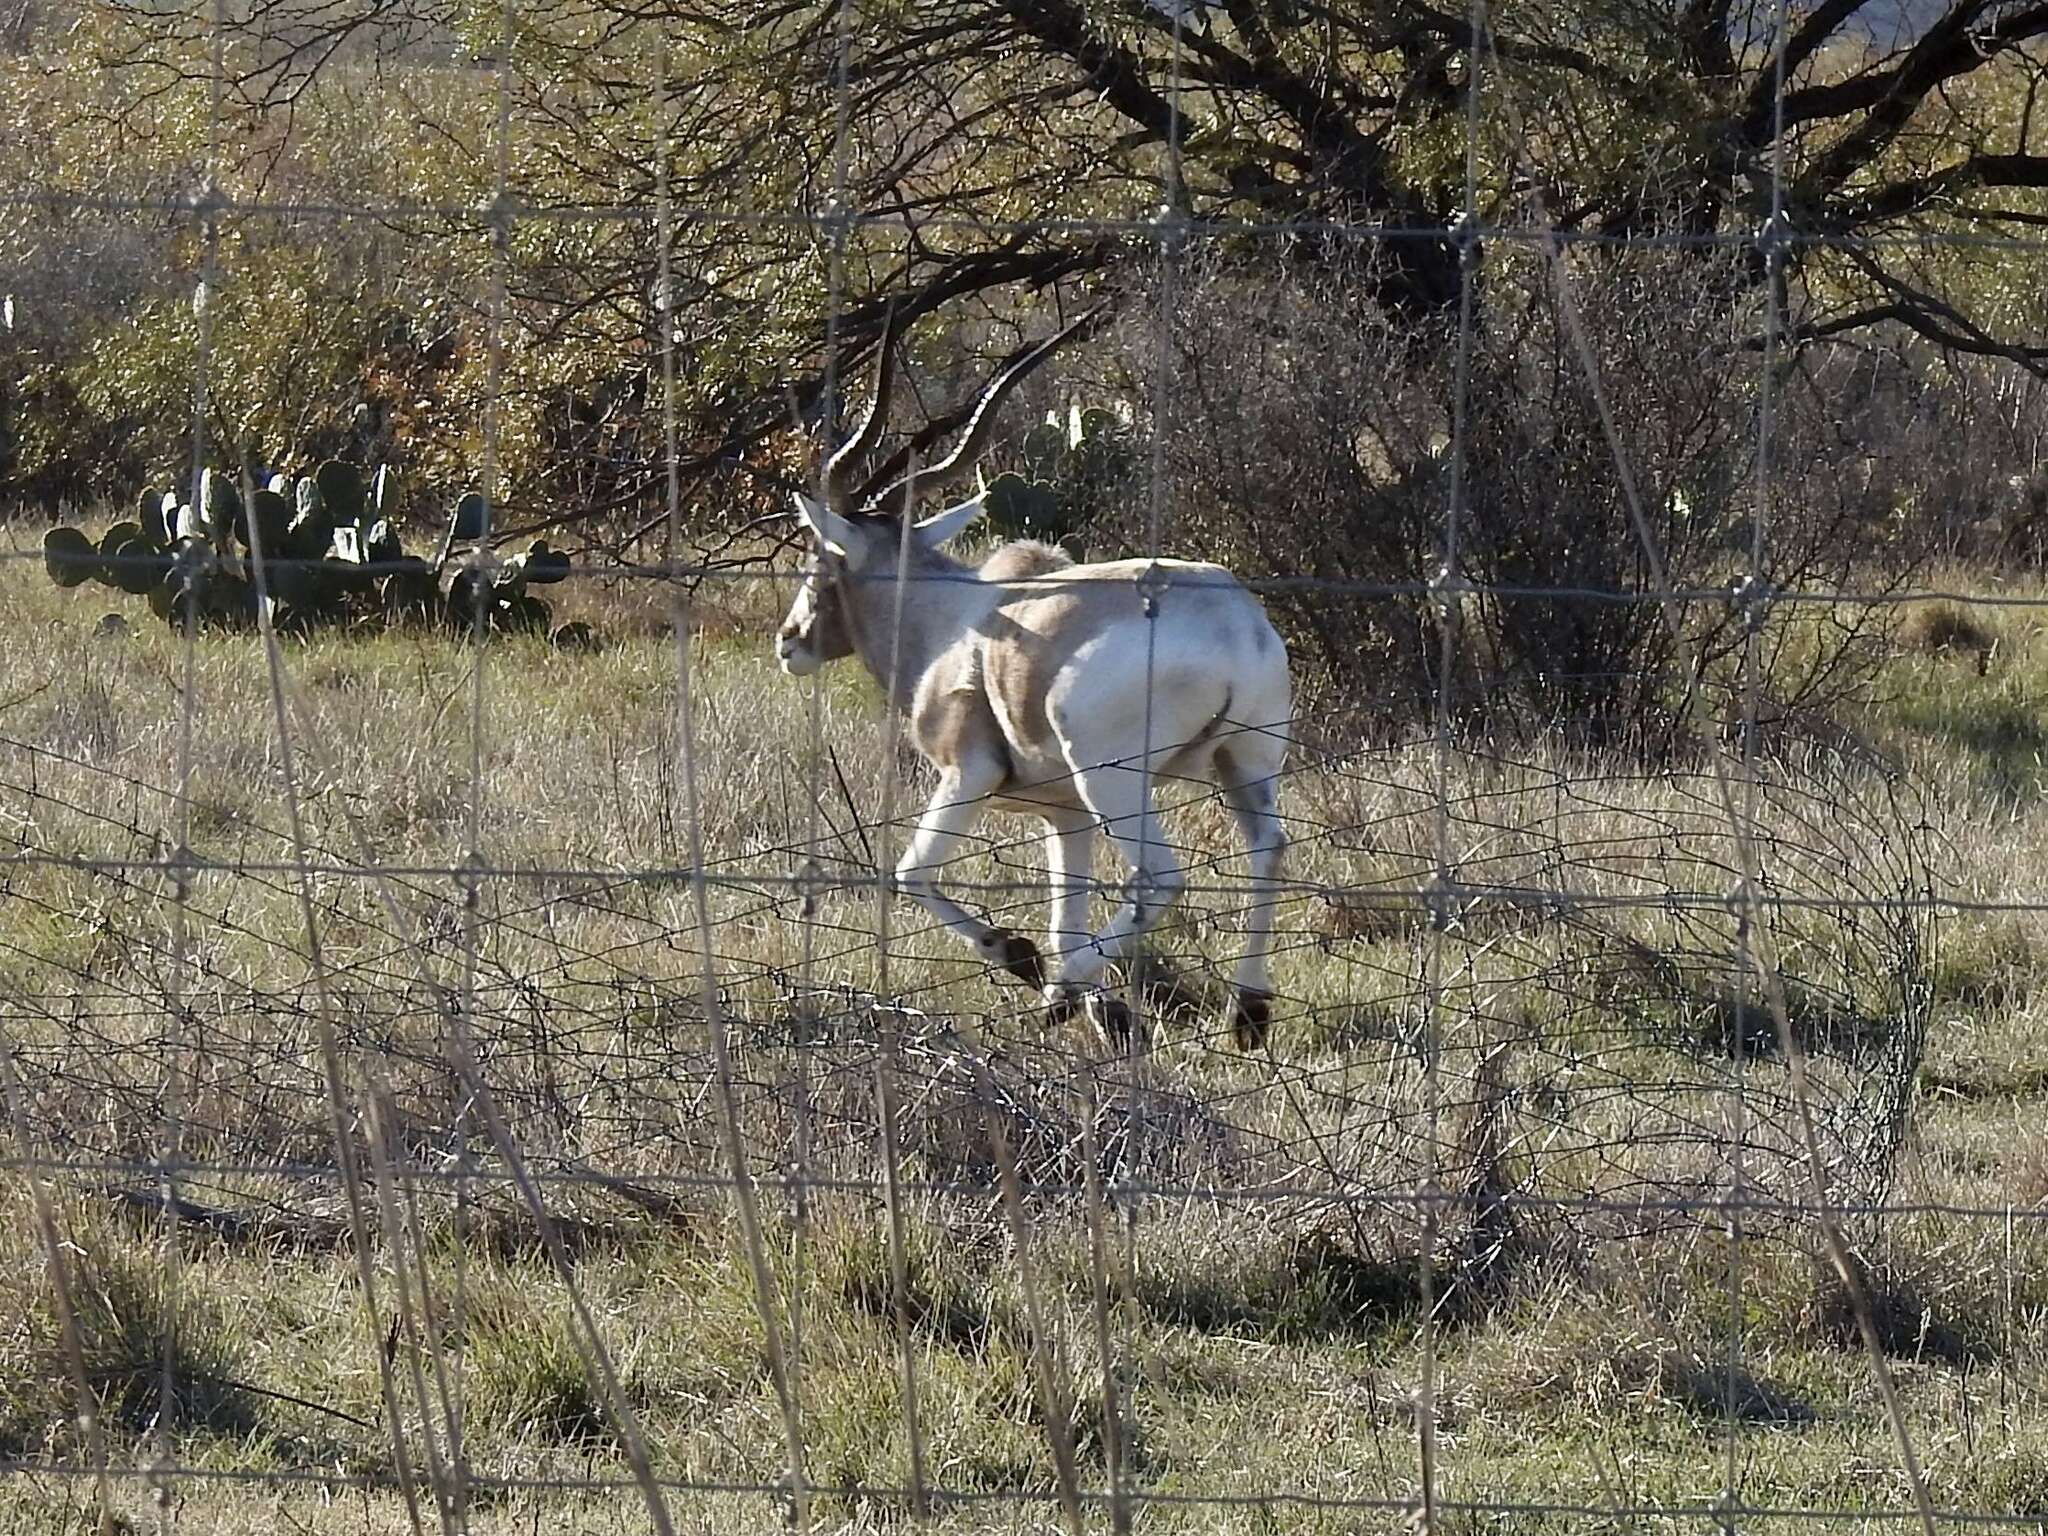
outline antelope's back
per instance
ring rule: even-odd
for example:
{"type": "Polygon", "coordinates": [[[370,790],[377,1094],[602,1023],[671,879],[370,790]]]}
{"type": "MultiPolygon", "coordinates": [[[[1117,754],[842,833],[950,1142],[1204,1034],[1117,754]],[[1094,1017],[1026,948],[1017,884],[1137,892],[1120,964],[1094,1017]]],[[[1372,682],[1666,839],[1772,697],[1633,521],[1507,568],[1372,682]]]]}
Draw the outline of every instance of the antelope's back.
{"type": "Polygon", "coordinates": [[[1284,643],[1255,596],[1227,568],[1203,562],[1135,559],[1063,566],[1004,583],[983,639],[984,673],[999,715],[1026,741],[1037,737],[1049,705],[1057,717],[1063,703],[1117,717],[1139,708],[1147,668],[1155,700],[1175,722],[1154,715],[1169,740],[1177,728],[1196,729],[1223,712],[1262,728],[1284,726],[1291,712],[1289,667],[1284,643]]]}

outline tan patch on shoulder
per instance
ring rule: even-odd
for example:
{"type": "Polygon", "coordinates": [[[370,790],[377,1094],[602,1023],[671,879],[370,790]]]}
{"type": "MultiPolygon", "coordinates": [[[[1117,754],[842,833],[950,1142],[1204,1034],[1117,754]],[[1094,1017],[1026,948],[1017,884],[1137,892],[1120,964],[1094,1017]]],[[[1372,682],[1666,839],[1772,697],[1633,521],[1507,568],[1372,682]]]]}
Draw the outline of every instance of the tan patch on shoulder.
{"type": "Polygon", "coordinates": [[[947,658],[925,678],[912,707],[909,723],[913,743],[926,758],[942,767],[962,764],[979,753],[1007,763],[1001,731],[982,685],[980,661],[970,652],[956,658],[947,658]]]}
{"type": "MultiPolygon", "coordinates": [[[[1059,741],[1048,717],[1048,695],[1077,644],[1084,642],[1094,627],[1085,621],[1093,588],[1063,578],[1040,586],[1012,586],[981,634],[982,686],[1011,742],[1024,758],[1059,758],[1059,741]]],[[[1040,570],[1084,576],[1090,567],[1074,567],[1062,552],[1040,545],[1010,546],[1021,563],[1033,559],[1030,550],[1053,559],[1040,570]]]]}
{"type": "Polygon", "coordinates": [[[1014,630],[1000,643],[984,647],[984,667],[987,692],[1023,748],[1036,753],[1052,746],[1052,734],[1046,708],[1046,694],[1056,666],[1044,637],[1025,630],[1014,630]]]}

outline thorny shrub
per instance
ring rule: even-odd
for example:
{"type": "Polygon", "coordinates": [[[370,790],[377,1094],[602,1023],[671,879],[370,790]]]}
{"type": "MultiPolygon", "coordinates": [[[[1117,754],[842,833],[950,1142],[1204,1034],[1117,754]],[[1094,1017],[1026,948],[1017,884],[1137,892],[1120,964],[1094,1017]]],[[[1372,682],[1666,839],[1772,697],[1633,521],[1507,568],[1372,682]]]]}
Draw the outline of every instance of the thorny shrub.
{"type": "MultiPolygon", "coordinates": [[[[1871,429],[1840,431],[1831,390],[1812,370],[1786,369],[1764,402],[1756,301],[1721,257],[1630,250],[1569,257],[1569,303],[1546,261],[1520,249],[1489,250],[1480,270],[1463,421],[1456,420],[1458,333],[1452,321],[1426,332],[1373,306],[1354,259],[1249,266],[1225,250],[1191,254],[1173,288],[1168,369],[1149,369],[1137,319],[1124,358],[1136,379],[1160,381],[1173,541],[1254,577],[1284,577],[1268,597],[1326,718],[1364,735],[1427,717],[1442,689],[1458,727],[1493,732],[1566,727],[1590,746],[1667,744],[1690,708],[1725,721],[1740,716],[1738,683],[1753,622],[1765,721],[1819,720],[1859,694],[1885,648],[1885,609],[1867,604],[1749,604],[1738,593],[1888,590],[1907,579],[1933,546],[1900,530],[1900,507],[1923,503],[1954,477],[1937,462],[1870,464],[1871,429]],[[1458,502],[1453,645],[1444,647],[1431,585],[1444,570],[1452,500],[1458,502]],[[1666,606],[1645,533],[1680,604],[1666,606]],[[1769,455],[1759,472],[1758,445],[1767,418],[1769,455]]],[[[1131,551],[1147,547],[1143,496],[1129,497],[1114,534],[1131,551]]]]}

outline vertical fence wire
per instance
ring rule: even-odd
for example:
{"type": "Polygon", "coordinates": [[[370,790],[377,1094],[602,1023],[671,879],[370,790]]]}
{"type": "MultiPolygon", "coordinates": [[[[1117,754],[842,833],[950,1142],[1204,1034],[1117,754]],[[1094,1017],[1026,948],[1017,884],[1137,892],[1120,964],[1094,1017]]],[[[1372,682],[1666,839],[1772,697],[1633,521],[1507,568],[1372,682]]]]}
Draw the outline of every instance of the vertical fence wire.
{"type": "MultiPolygon", "coordinates": [[[[1155,270],[1149,459],[1144,542],[1146,569],[1137,585],[1144,619],[1143,713],[1137,771],[1139,820],[1135,835],[1136,857],[1123,898],[1132,913],[1121,1068],[1127,1147],[1144,1145],[1153,1021],[1143,982],[1148,963],[1136,915],[1161,894],[1150,876],[1159,618],[1172,586],[1160,569],[1170,483],[1168,449],[1175,382],[1176,274],[1186,228],[1182,132],[1186,8],[1174,7],[1171,20],[1163,189],[1155,217],[1155,270]]],[[[1107,1198],[1122,1209],[1122,1361],[1102,1360],[1104,1406],[1118,1410],[1110,1432],[1116,1455],[1111,1484],[1113,1524],[1121,1529],[1133,1521],[1123,1459],[1142,1431],[1144,1369],[1137,1324],[1143,1207],[1134,1158],[1120,1160],[1107,1198]],[[1114,1391],[1109,1383],[1120,1362],[1124,1387],[1114,1391]]]]}
{"type": "MultiPolygon", "coordinates": [[[[775,1278],[740,1116],[739,1097],[724,1004],[720,995],[703,832],[704,814],[700,785],[697,715],[692,683],[693,651],[689,589],[677,586],[671,609],[674,672],[674,722],[685,802],[691,921],[697,951],[700,1009],[713,1056],[715,1090],[733,1203],[786,1448],[787,1466],[777,1482],[789,1492],[793,1525],[800,1532],[810,1529],[811,1507],[802,1425],[775,1278]]],[[[680,486],[671,323],[665,309],[671,290],[664,287],[663,435],[667,514],[671,532],[680,520],[680,486]]],[[[663,280],[672,275],[664,256],[663,280]]],[[[665,170],[663,208],[667,207],[665,170]]]]}
{"type": "MultiPolygon", "coordinates": [[[[164,1102],[161,1190],[163,1304],[154,1473],[150,1492],[156,1504],[160,1533],[175,1528],[176,1492],[170,1481],[178,1384],[177,1359],[183,1272],[176,1165],[180,1159],[179,1109],[182,1102],[184,1054],[189,1047],[184,1011],[191,988],[190,907],[193,858],[191,847],[197,638],[196,606],[188,602],[182,628],[180,702],[177,747],[177,787],[174,846],[169,856],[172,897],[164,1102]]],[[[201,508],[207,434],[206,411],[213,288],[218,284],[218,208],[223,174],[221,147],[226,45],[225,0],[213,0],[207,33],[209,87],[205,181],[200,235],[204,245],[199,289],[210,302],[197,304],[191,440],[193,505],[201,508]]]]}
{"type": "MultiPolygon", "coordinates": [[[[1746,572],[1736,596],[1744,623],[1738,680],[1741,737],[1738,746],[1741,824],[1730,832],[1739,839],[1758,824],[1757,736],[1760,719],[1759,647],[1772,613],[1765,564],[1772,494],[1771,455],[1780,315],[1776,288],[1784,212],[1783,141],[1784,61],[1791,37],[1786,0],[1774,0],[1772,29],[1773,91],[1776,134],[1770,160],[1770,208],[1759,246],[1765,269],[1763,289],[1764,331],[1759,363],[1755,465],[1746,572]]],[[[1741,1507],[1740,1424],[1738,1401],[1745,1349],[1744,1274],[1747,1228],[1744,1206],[1747,1140],[1749,1132],[1748,1077],[1752,1012],[1758,1007],[1750,927],[1757,910],[1754,893],[1738,888],[1732,901],[1736,1001],[1735,1044],[1732,1063],[1727,1285],[1728,1323],[1722,1399],[1726,1438],[1722,1527],[1733,1536],[1741,1507]]]]}
{"type": "MultiPolygon", "coordinates": [[[[1435,609],[1440,641],[1434,704],[1433,777],[1434,868],[1424,964],[1423,1157],[1416,1193],[1420,1361],[1416,1411],[1420,1530],[1440,1532],[1441,1463],[1438,1433],[1440,1298],[1437,1275],[1444,1207],[1440,1165],[1443,1114],[1441,1072],[1444,1035],[1446,945],[1457,916],[1461,858],[1455,834],[1452,789],[1456,677],[1468,599],[1462,564],[1462,537],[1467,495],[1467,445],[1476,305],[1475,280],[1479,230],[1478,153],[1484,71],[1480,41],[1488,24],[1484,0],[1471,0],[1471,37],[1466,52],[1465,133],[1461,222],[1453,237],[1457,254],[1458,294],[1448,481],[1435,609]]],[[[1463,1212],[1467,1220],[1477,1221],[1477,1210],[1463,1212]]],[[[1483,1052],[1487,1042],[1474,1040],[1474,1048],[1483,1052]]]]}
{"type": "MultiPolygon", "coordinates": [[[[1078,1172],[1043,1180],[1023,1167],[1017,1130],[996,1111],[1008,1046],[993,1019],[966,1050],[993,1186],[970,1190],[906,1167],[902,1127],[931,1083],[914,1083],[904,1033],[917,1011],[893,953],[898,895],[891,876],[904,700],[897,694],[907,608],[922,600],[910,561],[916,508],[906,503],[897,530],[893,623],[883,702],[881,815],[869,893],[875,902],[870,1173],[821,1168],[813,1146],[824,878],[825,687],[807,686],[802,860],[784,884],[799,899],[795,997],[787,999],[794,1076],[793,1147],[760,1146],[743,1120],[742,1096],[762,1090],[734,1060],[740,1012],[726,992],[713,892],[736,903],[771,892],[757,911],[780,911],[772,883],[728,876],[707,837],[693,593],[678,585],[669,611],[675,669],[673,724],[686,830],[687,909],[671,909],[668,932],[692,937],[722,1169],[707,1185],[733,1200],[788,1465],[776,1477],[700,1476],[649,1441],[544,1201],[542,1159],[493,1099],[479,1042],[492,1025],[487,981],[493,939],[513,930],[509,881],[534,877],[498,865],[485,834],[494,732],[505,731],[486,691],[487,622],[483,594],[505,518],[506,331],[521,210],[512,186],[516,12],[505,0],[494,71],[493,195],[483,211],[490,247],[481,479],[485,511],[469,577],[468,785],[461,862],[447,872],[462,892],[460,982],[449,997],[429,957],[412,954],[422,988],[437,992],[453,1157],[440,1176],[407,1143],[389,1062],[355,1040],[323,930],[332,921],[315,872],[338,862],[319,846],[306,812],[318,792],[310,782],[335,768],[317,739],[319,718],[288,675],[284,637],[273,622],[271,571],[246,462],[240,475],[259,630],[288,815],[289,880],[302,927],[335,1175],[343,1187],[351,1252],[393,1471],[380,1485],[404,1501],[409,1526],[425,1529],[418,1494],[430,1491],[443,1531],[467,1530],[478,1491],[522,1485],[479,1472],[468,1451],[466,1342],[472,1314],[468,1257],[473,1202],[500,1180],[512,1183],[533,1212],[578,1325],[572,1331],[585,1369],[601,1381],[651,1521],[672,1530],[667,1495],[785,1497],[797,1530],[810,1530],[814,1497],[802,1373],[816,1200],[847,1193],[886,1222],[890,1334],[907,1452],[905,1486],[872,1492],[918,1517],[938,1516],[985,1493],[926,1447],[951,1427],[928,1423],[919,1406],[921,1323],[913,1319],[907,1221],[965,1192],[1001,1215],[1026,1310],[1025,1340],[1046,1441],[1055,1464],[1053,1488],[998,1495],[1055,1505],[1076,1534],[1092,1506],[1119,1532],[1151,1524],[1147,1510],[1212,1505],[1218,1512],[1265,1500],[1394,1513],[1410,1505],[1389,1485],[1383,1499],[1345,1501],[1294,1487],[1242,1490],[1160,1485],[1132,1453],[1142,1392],[1154,1390],[1141,1360],[1141,1221],[1165,1198],[1186,1196],[1173,1180],[1149,1180],[1134,1149],[1169,1133],[1148,1123],[1174,1077],[1156,1030],[1141,937],[1133,937],[1122,990],[1130,1026],[1118,1060],[1077,1064],[1078,1172]],[[1066,1346],[1085,1315],[1100,1364],[1102,1489],[1090,1488],[1074,1437],[1079,1410],[1066,1346]],[[788,1267],[780,1281],[753,1167],[774,1156],[786,1207],[788,1267]],[[1088,1285],[1077,1301],[1050,1258],[1052,1223],[1078,1210],[1088,1285]],[[1096,1067],[1123,1092],[1115,1170],[1102,1143],[1117,1105],[1098,1099],[1096,1067]],[[452,1198],[453,1236],[444,1260],[429,1217],[445,1193],[452,1198]],[[1121,1217],[1121,1252],[1110,1257],[1109,1213],[1121,1217]],[[387,1296],[398,1320],[379,1338],[387,1296]]],[[[1432,860],[1421,936],[1421,1166],[1403,1204],[1419,1232],[1416,1419],[1419,1529],[1449,1530],[1461,1514],[1534,1512],[1445,1479],[1439,1435],[1442,1359],[1453,1289],[1464,1282],[1445,1229],[1476,1218],[1469,1195],[1446,1186],[1447,1123],[1468,1106],[1451,1101],[1442,1079],[1447,1048],[1487,1058],[1492,1025],[1455,1000],[1453,951],[1468,904],[1492,894],[1485,869],[1470,870],[1461,828],[1484,837],[1487,814],[1459,783],[1461,627],[1482,592],[1467,579],[1477,272],[1487,228],[1480,209],[1485,91],[1497,92],[1509,122],[1575,363],[1584,372],[1620,476],[1653,591],[1681,649],[1689,645],[1482,0],[1470,0],[1462,218],[1433,234],[1456,249],[1459,295],[1441,566],[1418,594],[1438,622],[1427,800],[1432,860]]],[[[1857,1257],[1840,1226],[1773,931],[1779,895],[1763,854],[1764,766],[1757,746],[1773,615],[1788,611],[1770,582],[1778,371],[1785,365],[1780,290],[1790,241],[1783,162],[1788,0],[1776,0],[1772,43],[1777,135],[1771,157],[1770,216],[1751,247],[1764,274],[1753,501],[1737,657],[1741,736],[1732,760],[1712,729],[1706,741],[1738,881],[1721,908],[1731,917],[1736,1017],[1725,1101],[1727,1306],[1718,1499],[1686,1510],[1625,1511],[1617,1489],[1613,1518],[1673,1512],[1733,1529],[1812,1512],[1750,1508],[1737,1383],[1744,1377],[1746,1255],[1759,1251],[1750,1016],[1768,1013],[1774,1024],[1798,1109],[1811,1202],[1802,1201],[1851,1303],[1913,1502],[1913,1514],[1930,1533],[1937,1515],[1874,1317],[1857,1257]]],[[[32,1122],[21,1050],[0,1032],[0,1066],[16,1153],[27,1180],[100,1509],[111,1520],[118,1477],[133,1473],[148,1487],[161,1532],[175,1529],[180,1492],[220,1473],[180,1463],[181,1316],[190,1300],[184,1181],[187,1102],[210,1066],[202,1046],[206,982],[193,931],[195,891],[206,865],[193,849],[202,629],[196,596],[179,608],[176,785],[169,853],[144,861],[168,883],[163,1049],[154,1154],[133,1166],[156,1181],[163,1307],[156,1341],[155,1416],[135,1466],[123,1467],[109,1448],[78,1326],[77,1289],[53,1191],[70,1175],[32,1122]]],[[[1139,584],[1147,619],[1140,804],[1150,806],[1160,615],[1185,594],[1165,575],[1170,441],[1184,371],[1176,364],[1182,262],[1190,234],[1182,180],[1185,28],[1197,10],[1174,6],[1163,198],[1149,235],[1155,282],[1147,569],[1139,584]]],[[[677,583],[684,539],[676,265],[679,231],[706,210],[677,206],[670,170],[671,57],[665,23],[654,19],[652,228],[660,374],[662,577],[677,583]]],[[[243,456],[243,443],[210,443],[213,315],[220,304],[222,224],[253,216],[227,193],[222,140],[228,77],[226,0],[212,0],[207,179],[188,211],[199,237],[190,504],[203,513],[213,502],[208,452],[243,456]]],[[[828,242],[821,438],[830,443],[838,409],[850,245],[861,224],[850,207],[854,18],[851,0],[838,0],[826,29],[834,116],[831,206],[810,231],[828,242]]],[[[351,812],[354,866],[338,866],[341,879],[370,881],[385,906],[390,932],[405,931],[401,879],[412,878],[381,853],[351,812]]],[[[1291,1095],[1306,1135],[1316,1137],[1300,1095],[1330,1092],[1267,1042],[1266,1086],[1291,1095]]],[[[1137,869],[1122,896],[1141,912],[1159,893],[1148,885],[1149,820],[1140,820],[1137,869]]],[[[1315,1191],[1355,1211],[1362,1198],[1319,1144],[1332,1191],[1315,1191]]],[[[2008,1343],[2014,1327],[2010,1259],[1999,1326],[2008,1343]]],[[[1264,1188],[1251,1197],[1276,1209],[1302,1191],[1264,1188]]],[[[1032,899],[1029,881],[987,888],[1013,902],[1032,899]]],[[[328,1476],[328,1487],[373,1485],[353,1474],[328,1476]]],[[[2003,1213],[2008,1254],[2016,1217],[2009,1200],[2003,1213]]],[[[566,1486],[607,1486],[600,1477],[562,1479],[566,1486]]]]}
{"type": "MultiPolygon", "coordinates": [[[[818,980],[820,903],[827,891],[819,861],[823,847],[823,776],[825,752],[825,677],[816,673],[803,685],[805,708],[803,747],[803,824],[798,869],[799,933],[795,996],[789,1009],[794,1039],[795,1130],[787,1192],[791,1250],[789,1308],[793,1419],[802,1434],[805,1311],[811,1282],[815,1113],[814,1044],[820,1043],[822,1010],[818,980]]],[[[849,195],[849,167],[852,150],[850,77],[854,27],[853,0],[837,0],[832,12],[831,73],[832,124],[829,244],[827,255],[823,362],[818,406],[816,504],[830,505],[829,465],[835,449],[843,387],[840,360],[848,282],[847,248],[853,225],[849,195]]],[[[802,430],[802,413],[793,409],[792,427],[802,430]]]]}
{"type": "MultiPolygon", "coordinates": [[[[740,1125],[729,1042],[715,965],[710,898],[704,875],[703,810],[699,786],[696,714],[691,685],[693,656],[690,593],[679,586],[671,606],[675,676],[675,719],[684,788],[692,905],[701,977],[700,1006],[714,1053],[720,1117],[725,1129],[734,1202],[766,1353],[782,1419],[788,1462],[784,1478],[791,1503],[792,1526],[801,1534],[810,1528],[810,1494],[794,1365],[788,1353],[764,1230],[740,1125]]],[[[657,138],[659,190],[659,320],[662,326],[662,412],[667,544],[672,549],[682,520],[674,346],[673,273],[670,243],[672,212],[668,183],[666,129],[657,138]]],[[[666,83],[666,30],[661,33],[662,80],[666,83]]]]}
{"type": "MultiPolygon", "coordinates": [[[[1934,1536],[1936,1515],[1865,1283],[1843,1232],[1816,1119],[1804,1044],[1794,1026],[1776,947],[1760,922],[1767,916],[1756,826],[1746,815],[1746,785],[1754,775],[1746,741],[1734,767],[1718,735],[1710,729],[1702,735],[1722,821],[1735,848],[1737,882],[1733,903],[1746,954],[1768,1009],[1786,1066],[1791,1104],[1812,1200],[1810,1214],[1849,1303],[1923,1532],[1934,1536]]],[[[1620,485],[1663,616],[1681,653],[1692,648],[1660,544],[1656,537],[1607,392],[1590,333],[1576,302],[1574,282],[1543,201],[1540,182],[1532,177],[1529,196],[1549,236],[1546,252],[1552,283],[1577,364],[1586,381],[1608,450],[1614,457],[1620,485]]],[[[1771,229],[1763,239],[1767,265],[1781,232],[1771,229]]],[[[1517,120],[1514,132],[1524,153],[1529,142],[1525,123],[1517,120]]],[[[1773,195],[1774,208],[1782,206],[1782,186],[1773,195]]],[[[1738,1019],[1735,1051],[1743,1049],[1738,1019]]],[[[1687,669],[1690,676],[1703,675],[1696,663],[1687,669]]],[[[1487,49],[1497,58],[1490,32],[1487,49]]],[[[1784,111],[1781,90],[1775,111],[1784,111]]]]}
{"type": "MultiPolygon", "coordinates": [[[[517,228],[512,180],[514,79],[517,68],[517,0],[502,0],[496,11],[497,40],[493,58],[490,195],[482,211],[488,239],[485,318],[485,370],[478,480],[482,516],[463,580],[453,589],[468,594],[470,659],[468,788],[463,869],[456,882],[462,904],[462,967],[457,1004],[461,1017],[448,1022],[449,1087],[456,1097],[453,1131],[456,1178],[451,1249],[454,1327],[459,1337],[468,1322],[469,1119],[472,1109],[466,1076],[455,1065],[471,1055],[457,1034],[467,1036],[478,1014],[480,969],[488,891],[483,873],[489,866],[484,843],[488,714],[487,671],[493,574],[493,530],[498,526],[504,499],[502,451],[506,335],[510,274],[517,228]]],[[[459,1470],[466,1466],[463,1450],[464,1375],[459,1351],[449,1426],[452,1459],[459,1470]]]]}
{"type": "Polygon", "coordinates": [[[888,649],[884,657],[880,728],[884,769],[880,823],[877,832],[874,883],[878,1037],[874,1065],[875,1120],[882,1188],[891,1318],[896,1338],[901,1412],[906,1441],[911,1514],[921,1519],[930,1513],[925,1450],[919,1407],[916,1343],[912,1326],[899,1142],[901,1031],[903,1014],[891,984],[892,909],[896,888],[895,868],[896,788],[903,714],[915,703],[905,686],[904,622],[912,597],[911,555],[918,512],[912,498],[919,462],[913,451],[906,467],[906,490],[894,540],[888,649]]]}

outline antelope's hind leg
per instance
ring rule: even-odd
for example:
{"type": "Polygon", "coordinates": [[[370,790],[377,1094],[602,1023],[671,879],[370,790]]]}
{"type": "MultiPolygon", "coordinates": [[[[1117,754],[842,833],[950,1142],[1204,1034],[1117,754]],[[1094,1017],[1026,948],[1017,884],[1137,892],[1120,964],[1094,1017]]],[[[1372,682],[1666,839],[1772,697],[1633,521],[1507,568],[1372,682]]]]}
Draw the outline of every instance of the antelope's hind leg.
{"type": "MultiPolygon", "coordinates": [[[[1062,952],[1049,996],[1056,1018],[1083,1002],[1112,1043],[1128,1043],[1135,1023],[1126,1004],[1104,992],[1101,979],[1108,963],[1125,957],[1181,894],[1186,880],[1153,806],[1147,776],[1127,760],[1078,770],[1073,777],[1080,796],[1115,844],[1131,871],[1124,902],[1101,931],[1062,952]]],[[[1075,917],[1074,926],[1085,927],[1085,920],[1075,917]]]]}
{"type": "Polygon", "coordinates": [[[1268,741],[1256,732],[1217,754],[1215,769],[1223,797],[1233,814],[1249,855],[1251,893],[1244,920],[1245,946],[1233,978],[1232,1030],[1237,1046],[1245,1052],[1264,1049],[1270,1024],[1272,992],[1268,964],[1272,938],[1274,908],[1288,838],[1277,810],[1278,789],[1285,751],[1285,740],[1268,741]]]}
{"type": "Polygon", "coordinates": [[[920,816],[915,834],[896,868],[897,888],[931,912],[942,925],[971,944],[988,964],[1005,971],[1036,990],[1044,984],[1044,968],[1036,945],[1021,935],[989,924],[965,910],[939,887],[935,872],[958,854],[986,806],[988,796],[1000,786],[1005,770],[1000,764],[971,761],[967,765],[944,769],[935,793],[920,816]]]}

